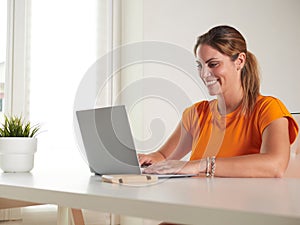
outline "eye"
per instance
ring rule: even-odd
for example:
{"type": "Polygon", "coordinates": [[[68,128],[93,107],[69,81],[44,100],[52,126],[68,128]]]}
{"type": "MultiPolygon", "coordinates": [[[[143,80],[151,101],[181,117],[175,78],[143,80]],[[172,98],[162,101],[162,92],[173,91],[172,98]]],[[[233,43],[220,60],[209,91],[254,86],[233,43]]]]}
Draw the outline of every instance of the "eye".
{"type": "Polygon", "coordinates": [[[198,65],[196,65],[198,69],[202,69],[202,64],[200,62],[196,61],[196,64],[198,65]]]}
{"type": "Polygon", "coordinates": [[[210,62],[208,65],[209,68],[214,68],[218,66],[219,64],[219,62],[210,62]]]}

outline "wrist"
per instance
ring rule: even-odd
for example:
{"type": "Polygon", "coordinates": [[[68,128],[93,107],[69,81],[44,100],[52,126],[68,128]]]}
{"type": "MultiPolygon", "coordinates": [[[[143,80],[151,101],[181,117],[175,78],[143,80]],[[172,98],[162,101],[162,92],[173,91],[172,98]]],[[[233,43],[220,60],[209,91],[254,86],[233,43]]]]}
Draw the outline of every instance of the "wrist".
{"type": "Polygon", "coordinates": [[[157,151],[157,153],[164,159],[162,160],[166,160],[166,158],[164,154],[160,151],[157,151]]]}
{"type": "MultiPolygon", "coordinates": [[[[204,162],[202,163],[206,165],[205,166],[204,168],[205,168],[203,172],[205,173],[206,177],[214,177],[216,168],[216,158],[215,156],[211,157],[205,157],[207,158],[200,160],[204,162]]],[[[200,165],[200,170],[203,170],[203,165],[200,165]]]]}
{"type": "Polygon", "coordinates": [[[199,159],[199,164],[198,168],[199,174],[205,174],[206,172],[206,166],[207,162],[206,164],[206,159],[201,159],[200,161],[199,159]]]}

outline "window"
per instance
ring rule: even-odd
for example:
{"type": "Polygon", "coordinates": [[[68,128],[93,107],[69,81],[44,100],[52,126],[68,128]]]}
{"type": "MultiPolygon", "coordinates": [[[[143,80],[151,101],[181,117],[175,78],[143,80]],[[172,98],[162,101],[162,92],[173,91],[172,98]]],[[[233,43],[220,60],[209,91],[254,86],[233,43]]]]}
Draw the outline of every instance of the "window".
{"type": "Polygon", "coordinates": [[[6,51],[6,47],[7,19],[7,0],[0,0],[0,34],[1,32],[0,39],[0,114],[3,113],[4,109],[4,96],[5,78],[5,71],[6,51]]]}
{"type": "MultiPolygon", "coordinates": [[[[30,33],[28,39],[30,48],[29,53],[28,64],[30,69],[29,74],[29,92],[30,100],[29,105],[30,119],[36,123],[41,123],[43,132],[38,136],[39,140],[39,150],[37,153],[36,168],[41,164],[43,168],[48,167],[53,168],[54,161],[57,168],[69,166],[69,163],[79,167],[84,162],[81,157],[74,138],[73,129],[73,110],[74,98],[79,84],[85,73],[101,54],[99,48],[101,31],[102,27],[98,24],[101,20],[100,16],[105,17],[101,13],[102,8],[106,9],[106,5],[102,5],[105,1],[89,0],[91,1],[79,0],[75,1],[71,0],[55,0],[51,1],[31,1],[30,20],[30,33]],[[70,162],[70,155],[72,159],[70,162]]],[[[84,168],[89,168],[84,165],[84,168]]]]}
{"type": "MultiPolygon", "coordinates": [[[[10,14],[13,19],[11,29],[14,36],[7,41],[12,40],[9,46],[12,51],[12,59],[7,61],[7,68],[8,74],[6,84],[8,90],[11,85],[11,90],[7,91],[10,96],[6,109],[13,114],[19,114],[24,115],[34,123],[40,123],[43,131],[38,137],[38,151],[36,155],[35,168],[40,166],[53,168],[55,162],[55,168],[74,166],[78,169],[83,162],[82,158],[77,158],[79,151],[74,137],[73,122],[74,99],[79,84],[87,71],[101,56],[109,52],[121,42],[121,10],[121,1],[93,0],[88,1],[82,0],[22,1],[12,1],[13,13],[10,14]]],[[[110,86],[107,91],[107,98],[112,92],[110,86]]],[[[112,63],[108,60],[107,66],[111,67],[112,63]]],[[[107,76],[110,74],[99,74],[99,76],[107,76]]],[[[104,100],[109,102],[111,97],[104,100]]]]}

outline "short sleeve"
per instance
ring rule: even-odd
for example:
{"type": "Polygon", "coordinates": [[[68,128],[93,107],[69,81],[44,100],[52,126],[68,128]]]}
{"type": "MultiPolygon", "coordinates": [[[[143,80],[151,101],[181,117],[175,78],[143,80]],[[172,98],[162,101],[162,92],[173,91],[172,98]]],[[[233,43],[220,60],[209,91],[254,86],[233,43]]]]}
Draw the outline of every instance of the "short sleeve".
{"type": "Polygon", "coordinates": [[[195,109],[194,110],[195,105],[191,106],[185,109],[182,116],[182,124],[186,130],[186,131],[190,132],[191,128],[191,124],[193,120],[194,111],[195,109]]]}
{"type": "Polygon", "coordinates": [[[196,103],[184,110],[182,117],[182,124],[183,126],[186,130],[188,132],[193,136],[197,134],[200,130],[201,125],[203,125],[207,121],[203,118],[207,118],[208,114],[211,114],[210,109],[209,102],[205,100],[196,103]]]}
{"type": "Polygon", "coordinates": [[[278,99],[273,97],[267,97],[260,106],[259,111],[259,128],[261,133],[263,133],[264,129],[273,121],[279,118],[284,117],[288,119],[289,123],[289,131],[290,143],[294,142],[297,136],[299,127],[289,111],[287,109],[283,103],[278,99]]]}

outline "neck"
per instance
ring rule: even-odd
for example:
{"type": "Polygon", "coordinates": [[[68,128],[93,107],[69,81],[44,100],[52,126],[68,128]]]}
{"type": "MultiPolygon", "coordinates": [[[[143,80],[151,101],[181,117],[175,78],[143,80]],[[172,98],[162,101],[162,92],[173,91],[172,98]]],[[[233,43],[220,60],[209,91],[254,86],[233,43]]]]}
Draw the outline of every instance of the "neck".
{"type": "Polygon", "coordinates": [[[241,92],[238,94],[231,95],[225,96],[227,95],[222,95],[218,96],[218,108],[219,112],[221,115],[225,115],[231,113],[237,109],[240,105],[242,102],[243,97],[243,93],[241,92]]]}

